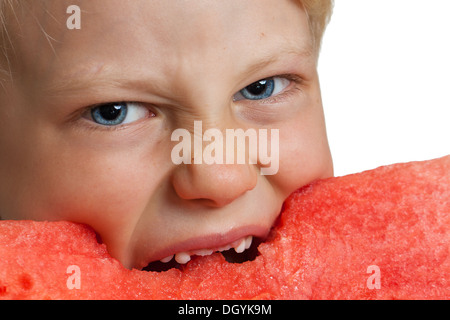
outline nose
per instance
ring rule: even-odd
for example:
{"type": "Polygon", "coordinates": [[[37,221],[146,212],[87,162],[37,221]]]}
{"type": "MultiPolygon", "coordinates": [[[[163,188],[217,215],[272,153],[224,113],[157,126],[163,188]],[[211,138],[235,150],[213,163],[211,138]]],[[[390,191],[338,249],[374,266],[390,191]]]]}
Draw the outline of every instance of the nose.
{"type": "Polygon", "coordinates": [[[203,203],[212,207],[221,207],[225,206],[255,187],[257,182],[257,170],[253,165],[245,164],[184,164],[178,166],[172,178],[172,184],[178,196],[185,200],[202,200],[203,203]]]}

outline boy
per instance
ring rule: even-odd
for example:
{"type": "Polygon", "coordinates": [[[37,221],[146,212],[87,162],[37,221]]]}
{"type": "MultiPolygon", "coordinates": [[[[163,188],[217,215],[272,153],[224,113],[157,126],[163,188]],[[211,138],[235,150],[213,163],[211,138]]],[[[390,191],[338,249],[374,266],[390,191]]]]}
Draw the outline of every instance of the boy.
{"type": "MultiPolygon", "coordinates": [[[[249,248],[253,238],[264,239],[277,218],[284,200],[294,190],[314,180],[333,176],[333,167],[327,140],[316,68],[321,37],[331,10],[331,1],[254,0],[206,1],[93,0],[89,1],[36,0],[30,1],[2,1],[3,49],[1,64],[4,70],[0,98],[0,215],[4,219],[67,220],[91,225],[101,237],[111,254],[129,268],[143,268],[153,261],[187,263],[193,255],[203,255],[232,248],[239,254],[249,248]],[[250,154],[244,163],[236,161],[219,162],[195,157],[209,147],[208,143],[230,129],[270,133],[275,137],[265,147],[280,167],[273,174],[263,175],[260,170],[270,164],[262,159],[263,134],[257,137],[258,152],[250,154]],[[184,160],[176,164],[172,157],[179,141],[172,136],[179,128],[191,134],[197,149],[188,154],[185,148],[176,151],[184,160]],[[198,137],[208,130],[216,135],[198,137]]],[[[215,157],[222,151],[216,143],[208,155],[215,157]]]]}

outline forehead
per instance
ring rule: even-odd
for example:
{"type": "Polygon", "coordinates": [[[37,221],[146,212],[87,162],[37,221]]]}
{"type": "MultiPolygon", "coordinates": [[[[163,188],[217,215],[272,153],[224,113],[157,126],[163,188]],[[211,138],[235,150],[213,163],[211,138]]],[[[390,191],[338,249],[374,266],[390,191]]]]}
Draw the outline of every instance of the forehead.
{"type": "Polygon", "coordinates": [[[181,68],[202,67],[212,71],[223,68],[243,68],[252,60],[286,51],[311,51],[311,39],[306,15],[297,1],[287,0],[270,0],[184,1],[114,0],[86,0],[82,1],[64,0],[34,0],[19,3],[23,7],[16,11],[11,35],[19,71],[51,75],[83,73],[101,68],[119,64],[135,72],[143,71],[138,66],[152,67],[154,71],[170,74],[181,68]],[[66,9],[75,3],[81,10],[81,30],[69,30],[65,24],[70,15],[66,9]]]}

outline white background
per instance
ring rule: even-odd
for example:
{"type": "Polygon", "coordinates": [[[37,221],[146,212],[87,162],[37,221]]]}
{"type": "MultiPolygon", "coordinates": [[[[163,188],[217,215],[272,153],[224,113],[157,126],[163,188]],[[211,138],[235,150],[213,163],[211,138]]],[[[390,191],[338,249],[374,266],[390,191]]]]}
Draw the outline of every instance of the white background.
{"type": "Polygon", "coordinates": [[[419,160],[426,160],[450,154],[450,0],[335,0],[334,14],[325,35],[319,65],[323,100],[329,140],[335,166],[335,175],[339,176],[375,168],[382,165],[419,160]]]}

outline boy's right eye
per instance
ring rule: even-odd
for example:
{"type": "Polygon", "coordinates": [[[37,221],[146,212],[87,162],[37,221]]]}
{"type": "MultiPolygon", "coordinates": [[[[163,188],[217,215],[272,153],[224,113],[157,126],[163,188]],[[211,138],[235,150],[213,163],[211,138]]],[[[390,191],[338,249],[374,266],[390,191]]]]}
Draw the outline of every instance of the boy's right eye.
{"type": "Polygon", "coordinates": [[[147,117],[152,116],[150,110],[143,105],[139,103],[131,102],[113,102],[99,105],[92,107],[83,115],[83,117],[96,123],[100,125],[107,126],[116,126],[133,123],[134,122],[147,117]]]}

